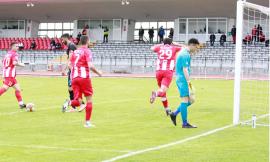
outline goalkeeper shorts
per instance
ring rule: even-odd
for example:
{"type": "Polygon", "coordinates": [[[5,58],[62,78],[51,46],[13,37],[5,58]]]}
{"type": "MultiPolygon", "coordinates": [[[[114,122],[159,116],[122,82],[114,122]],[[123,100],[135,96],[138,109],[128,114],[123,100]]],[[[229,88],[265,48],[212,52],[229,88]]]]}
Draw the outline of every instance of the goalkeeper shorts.
{"type": "Polygon", "coordinates": [[[186,81],[182,81],[178,80],[176,81],[178,89],[178,90],[180,94],[180,97],[189,97],[190,93],[189,95],[189,89],[188,85],[186,81]]]}

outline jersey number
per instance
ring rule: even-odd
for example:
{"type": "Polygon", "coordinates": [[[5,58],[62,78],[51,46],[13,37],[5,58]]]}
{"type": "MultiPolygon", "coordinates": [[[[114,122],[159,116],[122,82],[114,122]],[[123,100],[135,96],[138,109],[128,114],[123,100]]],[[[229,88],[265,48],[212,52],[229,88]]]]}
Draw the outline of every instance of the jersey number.
{"type": "Polygon", "coordinates": [[[165,50],[164,49],[160,50],[161,55],[160,53],[159,59],[165,59],[164,56],[168,57],[166,58],[167,60],[171,59],[172,55],[172,50],[165,50]]]}
{"type": "Polygon", "coordinates": [[[5,67],[9,67],[10,63],[10,58],[6,58],[4,62],[4,65],[5,67]]]}

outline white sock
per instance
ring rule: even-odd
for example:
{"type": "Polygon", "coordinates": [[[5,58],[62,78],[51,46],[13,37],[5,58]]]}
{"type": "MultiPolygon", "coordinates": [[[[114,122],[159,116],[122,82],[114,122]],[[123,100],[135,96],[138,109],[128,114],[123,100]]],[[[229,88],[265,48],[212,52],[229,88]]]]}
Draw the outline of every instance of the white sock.
{"type": "Polygon", "coordinates": [[[20,100],[19,105],[23,105],[24,103],[25,102],[21,101],[20,100]]]}

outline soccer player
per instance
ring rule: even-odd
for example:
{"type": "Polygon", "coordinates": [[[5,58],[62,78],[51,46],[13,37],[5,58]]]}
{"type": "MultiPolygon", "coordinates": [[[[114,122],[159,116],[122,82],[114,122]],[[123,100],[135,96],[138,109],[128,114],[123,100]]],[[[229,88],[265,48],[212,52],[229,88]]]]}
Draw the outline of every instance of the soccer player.
{"type": "Polygon", "coordinates": [[[13,87],[15,90],[15,95],[19,104],[19,106],[21,109],[26,108],[26,106],[23,101],[19,84],[17,83],[16,76],[16,66],[24,67],[25,65],[21,63],[19,63],[18,59],[18,55],[17,50],[18,52],[19,47],[17,43],[11,43],[10,47],[11,49],[11,50],[7,52],[6,56],[4,58],[2,63],[3,67],[3,85],[1,89],[0,87],[0,96],[4,94],[10,87],[13,87]]]}
{"type": "MultiPolygon", "coordinates": [[[[68,33],[61,35],[62,43],[66,45],[67,47],[66,53],[69,60],[70,55],[69,57],[70,53],[71,53],[77,49],[76,45],[71,41],[70,40],[70,36],[68,33]]],[[[71,69],[67,67],[68,69],[68,74],[67,72],[68,78],[68,87],[69,95],[69,99],[72,100],[74,99],[74,94],[71,83],[72,83],[71,78],[71,69]]],[[[84,106],[86,105],[82,104],[79,110],[79,112],[83,110],[86,107],[84,106]]],[[[76,107],[72,107],[68,112],[72,112],[76,111],[76,107]]],[[[65,109],[68,109],[63,107],[62,110],[62,112],[66,112],[67,110],[65,109]]]]}
{"type": "Polygon", "coordinates": [[[170,114],[171,119],[174,125],[176,126],[176,119],[177,115],[181,112],[182,122],[182,128],[198,128],[188,123],[188,117],[187,119],[188,113],[187,108],[193,103],[193,99],[190,95],[190,90],[192,89],[192,85],[190,81],[190,67],[191,55],[196,53],[198,49],[199,43],[200,42],[196,39],[193,38],[189,40],[188,45],[187,47],[183,49],[177,57],[176,62],[176,82],[180,95],[182,101],[180,105],[176,111],[170,114]]]}
{"type": "Polygon", "coordinates": [[[86,112],[85,119],[86,121],[84,126],[88,128],[95,126],[90,122],[92,111],[92,97],[93,93],[91,80],[90,77],[90,70],[97,74],[98,76],[102,76],[102,73],[95,68],[92,62],[92,54],[90,50],[88,48],[88,37],[86,36],[81,36],[80,41],[80,43],[81,47],[76,50],[71,54],[70,58],[69,65],[71,68],[72,87],[74,92],[74,99],[70,102],[66,102],[63,106],[63,107],[67,107],[69,105],[76,107],[80,106],[82,98],[83,93],[86,99],[86,112]]]}
{"type": "Polygon", "coordinates": [[[172,39],[168,38],[164,38],[163,44],[156,45],[151,48],[158,56],[156,72],[156,78],[159,89],[156,91],[152,91],[152,94],[150,100],[151,105],[155,101],[156,97],[160,97],[165,110],[166,114],[169,115],[171,111],[168,104],[168,100],[166,96],[166,93],[169,88],[170,84],[172,80],[175,68],[175,60],[178,52],[182,49],[181,45],[177,45],[177,46],[173,44],[172,39]]]}

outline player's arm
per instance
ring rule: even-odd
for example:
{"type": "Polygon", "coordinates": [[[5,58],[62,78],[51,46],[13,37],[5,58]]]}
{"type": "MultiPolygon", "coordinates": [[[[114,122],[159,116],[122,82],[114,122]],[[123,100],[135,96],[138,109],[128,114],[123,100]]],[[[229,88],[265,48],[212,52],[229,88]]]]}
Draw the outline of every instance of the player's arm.
{"type": "Polygon", "coordinates": [[[189,75],[188,68],[186,67],[184,67],[183,70],[184,75],[190,89],[191,88],[192,90],[192,85],[190,81],[190,76],[189,75]]]}
{"type": "Polygon", "coordinates": [[[25,67],[25,64],[23,63],[19,63],[18,60],[14,60],[13,63],[13,65],[21,67],[25,67]]]}
{"type": "Polygon", "coordinates": [[[101,77],[102,76],[102,72],[95,68],[96,67],[92,64],[94,63],[88,62],[88,67],[89,65],[90,70],[96,74],[101,77]]]}
{"type": "Polygon", "coordinates": [[[158,44],[153,46],[152,45],[151,49],[153,52],[157,52],[159,48],[162,44],[158,44]]]}

